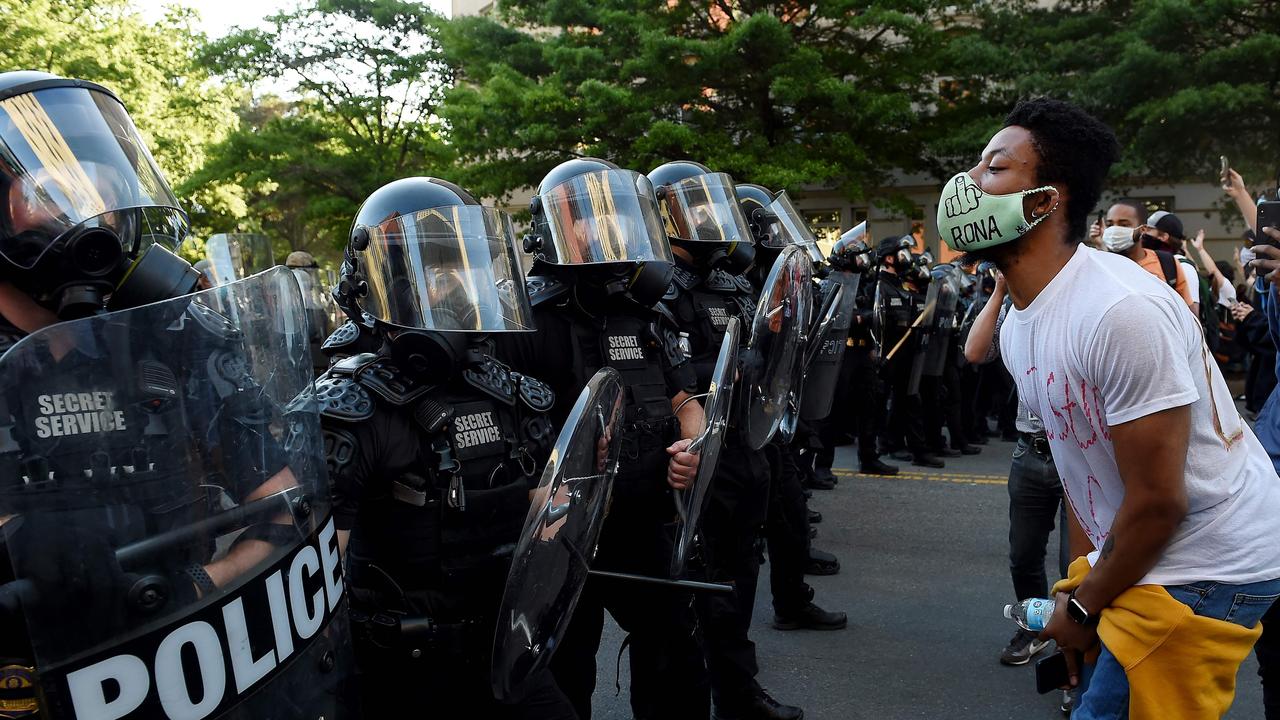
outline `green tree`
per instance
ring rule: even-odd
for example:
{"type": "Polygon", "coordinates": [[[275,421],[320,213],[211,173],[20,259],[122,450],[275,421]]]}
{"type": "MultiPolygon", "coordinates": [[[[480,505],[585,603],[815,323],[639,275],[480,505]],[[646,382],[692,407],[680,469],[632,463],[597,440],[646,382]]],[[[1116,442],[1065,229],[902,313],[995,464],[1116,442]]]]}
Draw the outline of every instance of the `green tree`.
{"type": "Polygon", "coordinates": [[[449,136],[464,161],[464,182],[488,196],[535,184],[550,167],[574,155],[601,156],[642,172],[671,159],[692,158],[743,179],[794,190],[815,183],[837,187],[851,198],[863,197],[887,180],[891,171],[919,167],[921,144],[914,135],[919,118],[932,114],[934,63],[940,47],[957,32],[947,3],[924,0],[818,0],[813,2],[600,0],[510,0],[499,4],[496,18],[467,17],[454,20],[442,31],[442,46],[459,79],[440,112],[450,126],[449,136]]]}
{"type": "Polygon", "coordinates": [[[434,114],[448,76],[434,38],[437,17],[420,4],[398,0],[320,0],[271,17],[269,30],[238,30],[204,48],[201,56],[205,66],[239,82],[284,91],[290,101],[267,93],[240,108],[241,126],[221,143],[196,178],[202,182],[223,181],[245,186],[250,212],[233,229],[267,231],[286,250],[304,249],[333,259],[344,243],[352,217],[361,201],[382,184],[407,175],[447,174],[453,156],[438,134],[434,114]]]}
{"type": "Polygon", "coordinates": [[[1020,0],[984,5],[974,19],[980,30],[965,43],[948,46],[946,61],[964,92],[954,98],[952,128],[959,131],[933,146],[941,157],[953,151],[977,152],[983,128],[992,128],[1019,97],[1049,95],[1074,101],[1110,123],[1125,146],[1124,158],[1114,171],[1117,177],[1140,177],[1152,180],[1217,180],[1219,155],[1227,155],[1248,180],[1272,182],[1280,154],[1280,3],[1251,0],[1074,0],[1046,6],[1020,0]]]}
{"type": "Polygon", "coordinates": [[[172,10],[161,22],[147,23],[126,0],[0,0],[0,68],[38,70],[96,82],[113,90],[124,103],[187,210],[236,214],[245,212],[240,188],[224,184],[189,185],[185,182],[206,160],[209,145],[224,138],[237,124],[235,109],[237,89],[212,80],[208,72],[195,61],[195,52],[205,39],[191,27],[195,16],[188,10],[172,10]]]}

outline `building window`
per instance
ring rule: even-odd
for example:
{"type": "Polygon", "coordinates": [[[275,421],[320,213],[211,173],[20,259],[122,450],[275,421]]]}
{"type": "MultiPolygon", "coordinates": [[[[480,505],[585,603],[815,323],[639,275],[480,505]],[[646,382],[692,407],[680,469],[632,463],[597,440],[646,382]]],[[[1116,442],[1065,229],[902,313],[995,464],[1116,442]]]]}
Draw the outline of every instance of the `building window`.
{"type": "Polygon", "coordinates": [[[833,245],[839,238],[842,232],[840,212],[837,208],[828,210],[815,210],[803,211],[803,217],[815,236],[818,246],[825,256],[830,254],[833,245]]]}

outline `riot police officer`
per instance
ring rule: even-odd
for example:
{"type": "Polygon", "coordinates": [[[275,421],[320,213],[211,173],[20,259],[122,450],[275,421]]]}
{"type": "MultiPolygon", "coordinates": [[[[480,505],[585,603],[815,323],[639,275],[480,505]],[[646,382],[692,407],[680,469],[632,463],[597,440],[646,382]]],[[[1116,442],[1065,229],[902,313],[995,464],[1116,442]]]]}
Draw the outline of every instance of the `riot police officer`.
{"type": "MultiPolygon", "coordinates": [[[[755,680],[758,670],[755,647],[749,636],[759,572],[759,559],[754,547],[766,521],[769,490],[768,460],[764,453],[753,449],[746,440],[741,412],[731,414],[730,426],[710,490],[709,503],[702,516],[701,537],[706,579],[733,584],[733,594],[702,594],[697,601],[716,718],[801,718],[801,709],[777,703],[755,680]]],[[[675,161],[657,167],[647,175],[654,187],[675,260],[674,284],[662,303],[672,310],[680,327],[688,333],[692,364],[697,373],[699,393],[708,391],[717,357],[730,317],[749,327],[755,314],[756,293],[743,274],[754,257],[754,240],[738,205],[732,178],[693,161],[675,161]]],[[[738,408],[745,407],[739,393],[738,408]]]]}
{"type": "MultiPolygon", "coordinates": [[[[778,436],[765,448],[770,464],[770,498],[766,528],[766,538],[769,556],[770,585],[773,598],[775,628],[785,630],[805,629],[838,630],[847,626],[847,615],[843,612],[826,611],[813,602],[815,590],[804,581],[804,576],[816,563],[825,565],[825,575],[838,570],[838,561],[834,556],[811,547],[810,514],[802,485],[802,472],[794,445],[778,436]]],[[[780,204],[774,193],[759,185],[740,183],[735,188],[742,212],[756,241],[756,255],[752,268],[747,274],[756,292],[760,292],[776,259],[784,247],[795,242],[796,224],[804,222],[795,216],[788,200],[780,204]]]]}
{"type": "MultiPolygon", "coordinates": [[[[672,282],[672,256],[649,180],[643,176],[600,159],[584,158],[562,162],[544,177],[531,203],[533,230],[524,247],[536,257],[528,279],[537,333],[504,342],[504,352],[516,369],[544,378],[557,393],[556,421],[564,417],[574,394],[603,366],[615,368],[627,387],[620,462],[593,569],[656,577],[668,575],[674,539],[671,526],[675,516],[672,489],[685,489],[696,473],[697,456],[685,451],[704,426],[701,406],[691,397],[698,383],[676,326],[654,308],[672,282]]],[[[606,608],[626,633],[631,661],[631,705],[635,718],[706,718],[710,711],[706,669],[696,639],[691,596],[685,591],[596,576],[588,580],[551,668],[581,717],[589,717],[596,676],[596,660],[606,608]]]]}
{"type": "Polygon", "coordinates": [[[182,211],[119,99],[94,83],[23,71],[0,74],[0,332],[6,351],[0,361],[0,558],[0,674],[5,688],[32,694],[4,697],[7,716],[36,713],[32,667],[38,672],[44,718],[164,714],[177,708],[209,714],[236,708],[253,717],[268,713],[343,716],[340,701],[346,639],[336,552],[328,554],[327,493],[314,448],[319,441],[315,412],[286,406],[310,383],[311,372],[289,330],[304,322],[292,277],[285,271],[194,297],[198,272],[175,254],[189,227],[182,211]],[[223,647],[211,623],[242,637],[275,626],[265,600],[267,573],[301,556],[314,568],[332,558],[327,582],[300,566],[296,577],[319,583],[322,608],[312,614],[305,636],[275,627],[290,667],[259,664],[257,674],[226,685],[224,654],[239,666],[244,648],[223,647]],[[198,668],[176,657],[196,625],[210,630],[200,640],[198,668]],[[96,679],[85,685],[69,681],[73,674],[96,679]],[[166,688],[151,692],[151,677],[166,688]]]}
{"type": "MultiPolygon", "coordinates": [[[[836,411],[843,409],[845,422],[832,422],[832,436],[851,423],[856,434],[860,472],[865,474],[896,475],[899,469],[880,460],[877,444],[877,434],[884,420],[885,395],[879,374],[880,354],[877,332],[874,328],[874,304],[875,282],[862,282],[859,287],[853,321],[850,327],[843,373],[836,394],[836,411]]],[[[870,238],[865,221],[842,235],[834,245],[828,261],[833,268],[866,276],[871,275],[874,266],[873,251],[869,244],[870,238]]],[[[835,437],[823,441],[826,446],[816,461],[819,467],[830,468],[834,457],[835,437]]]]}
{"type": "Polygon", "coordinates": [[[488,654],[511,549],[520,533],[540,465],[554,436],[548,416],[555,398],[548,384],[515,372],[494,357],[490,335],[533,331],[531,312],[518,263],[510,221],[504,212],[482,206],[458,185],[437,178],[410,177],[387,184],[366,198],[354,220],[336,295],[358,333],[381,340],[379,350],[340,358],[317,382],[340,539],[346,540],[353,623],[364,713],[368,718],[401,715],[406,707],[430,707],[446,716],[480,713],[490,717],[571,718],[574,710],[545,671],[518,704],[497,704],[490,691],[488,654]]]}
{"type": "Polygon", "coordinates": [[[880,263],[876,291],[883,332],[882,346],[885,350],[882,369],[890,389],[889,419],[886,426],[888,435],[887,448],[902,451],[904,440],[906,453],[914,465],[940,469],[946,464],[927,449],[923,420],[923,410],[919,392],[910,388],[912,367],[919,341],[918,318],[923,306],[923,297],[911,284],[918,267],[911,250],[915,242],[910,236],[883,239],[877,247],[877,257],[880,263]]]}

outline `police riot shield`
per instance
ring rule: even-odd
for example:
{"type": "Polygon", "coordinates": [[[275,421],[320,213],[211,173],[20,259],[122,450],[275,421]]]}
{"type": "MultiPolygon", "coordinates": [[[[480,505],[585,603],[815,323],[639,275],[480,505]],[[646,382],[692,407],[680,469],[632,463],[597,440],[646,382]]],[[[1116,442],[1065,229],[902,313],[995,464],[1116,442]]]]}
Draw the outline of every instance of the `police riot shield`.
{"type": "Polygon", "coordinates": [[[491,686],[498,700],[514,700],[520,697],[530,677],[547,666],[563,636],[585,582],[606,512],[621,446],[619,434],[626,394],[619,373],[607,366],[596,373],[582,391],[561,430],[532,502],[510,567],[495,630],[491,670],[491,686]]]}
{"type": "Polygon", "coordinates": [[[39,717],[57,720],[135,718],[354,718],[350,688],[352,664],[340,550],[330,503],[318,408],[311,396],[311,370],[301,296],[290,272],[281,268],[232,284],[165,302],[48,327],[23,339],[0,358],[0,422],[5,424],[0,456],[0,537],[11,567],[0,566],[0,639],[22,659],[6,669],[6,685],[13,688],[15,674],[36,678],[39,717]],[[251,324],[236,325],[218,308],[236,307],[251,324]]]}
{"type": "Polygon", "coordinates": [[[210,281],[216,285],[223,285],[247,278],[276,265],[270,240],[266,235],[247,233],[221,233],[211,236],[206,242],[206,256],[210,263],[210,281]]]}
{"type": "Polygon", "coordinates": [[[833,271],[822,282],[823,304],[810,340],[800,407],[800,418],[807,421],[822,420],[830,414],[844,358],[846,344],[855,311],[861,276],[853,272],[833,271]]]}
{"type": "Polygon", "coordinates": [[[801,372],[804,352],[803,340],[810,317],[813,288],[812,277],[813,266],[802,248],[792,245],[783,249],[776,260],[762,289],[745,353],[744,378],[747,394],[746,429],[749,444],[755,449],[763,448],[778,430],[787,406],[796,402],[791,396],[801,372]]]}
{"type": "Polygon", "coordinates": [[[962,271],[950,264],[941,264],[931,270],[930,292],[935,294],[936,301],[927,334],[923,374],[931,378],[943,375],[946,360],[953,345],[954,336],[958,323],[959,299],[962,287],[962,271]]]}
{"type": "Polygon", "coordinates": [[[684,574],[688,557],[699,526],[699,520],[708,498],[708,491],[715,474],[723,438],[728,426],[737,364],[740,331],[739,318],[731,317],[728,322],[707,393],[703,400],[706,425],[703,431],[690,445],[690,451],[699,454],[699,467],[692,487],[684,492],[676,491],[677,522],[676,541],[671,564],[671,577],[678,578],[684,574]]]}

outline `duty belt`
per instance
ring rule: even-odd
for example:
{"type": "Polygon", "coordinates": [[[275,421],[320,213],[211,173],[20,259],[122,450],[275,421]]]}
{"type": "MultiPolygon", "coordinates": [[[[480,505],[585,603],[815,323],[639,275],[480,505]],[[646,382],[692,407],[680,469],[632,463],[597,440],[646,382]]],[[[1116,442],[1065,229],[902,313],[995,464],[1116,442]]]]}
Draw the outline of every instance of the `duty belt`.
{"type": "Polygon", "coordinates": [[[634,460],[643,452],[659,448],[664,448],[668,445],[678,426],[678,420],[674,415],[658,420],[638,420],[627,424],[623,426],[620,438],[622,445],[622,454],[628,458],[634,460]]]}
{"type": "Polygon", "coordinates": [[[1029,447],[1034,452],[1042,458],[1048,459],[1052,458],[1051,449],[1046,435],[1044,431],[1036,433],[1021,433],[1020,437],[1029,447]]]}

